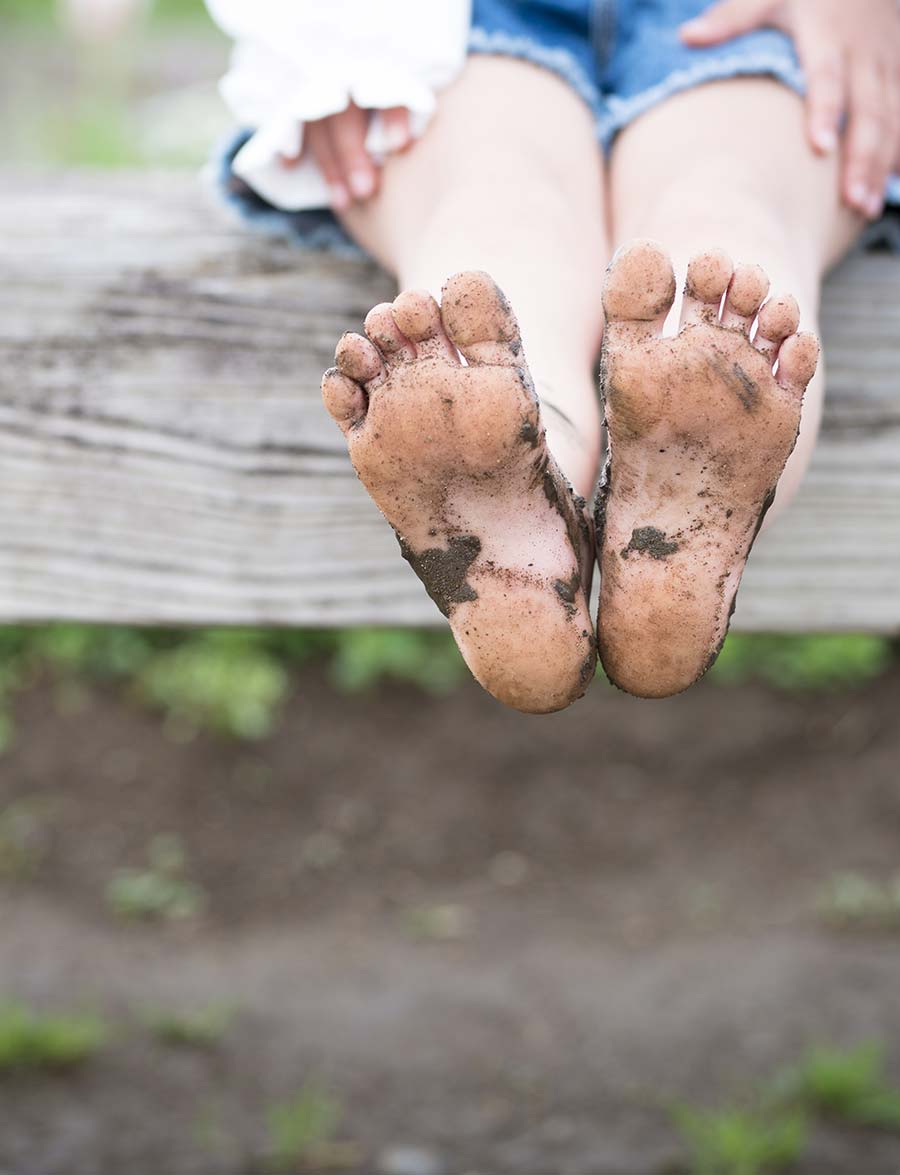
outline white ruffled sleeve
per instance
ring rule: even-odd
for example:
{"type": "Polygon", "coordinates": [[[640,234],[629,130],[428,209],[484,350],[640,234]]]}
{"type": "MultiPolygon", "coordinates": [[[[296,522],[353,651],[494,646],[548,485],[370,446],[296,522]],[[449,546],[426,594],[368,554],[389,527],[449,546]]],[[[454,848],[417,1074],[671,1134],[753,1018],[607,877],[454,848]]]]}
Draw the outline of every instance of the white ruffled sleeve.
{"type": "MultiPolygon", "coordinates": [[[[437,91],[453,80],[464,64],[471,0],[304,0],[206,0],[213,19],[236,42],[229,70],[220,84],[221,95],[238,121],[255,132],[233,160],[233,171],[271,204],[286,211],[328,206],[328,189],[312,158],[287,168],[280,157],[297,157],[302,147],[304,124],[344,110],[352,101],[364,109],[409,108],[413,135],[420,136],[434,111],[437,91]]],[[[366,147],[377,160],[390,151],[377,113],[370,124],[366,147]]]]}

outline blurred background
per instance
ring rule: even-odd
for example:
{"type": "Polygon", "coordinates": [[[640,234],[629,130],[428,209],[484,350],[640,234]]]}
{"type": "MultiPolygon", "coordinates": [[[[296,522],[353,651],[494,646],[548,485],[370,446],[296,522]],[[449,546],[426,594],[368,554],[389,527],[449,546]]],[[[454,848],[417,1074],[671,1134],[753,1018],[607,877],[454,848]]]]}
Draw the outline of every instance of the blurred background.
{"type": "MultiPolygon", "coordinates": [[[[208,630],[185,632],[59,625],[0,629],[0,1171],[28,1175],[377,1171],[384,1175],[666,1175],[752,1175],[762,1171],[894,1175],[900,1172],[900,674],[897,646],[875,635],[731,637],[713,674],[685,695],[659,704],[634,701],[598,681],[588,697],[563,714],[534,720],[503,710],[472,683],[444,632],[208,630]]],[[[215,90],[229,50],[196,1],[0,0],[0,162],[7,170],[105,167],[198,169],[229,123],[215,90]]]]}

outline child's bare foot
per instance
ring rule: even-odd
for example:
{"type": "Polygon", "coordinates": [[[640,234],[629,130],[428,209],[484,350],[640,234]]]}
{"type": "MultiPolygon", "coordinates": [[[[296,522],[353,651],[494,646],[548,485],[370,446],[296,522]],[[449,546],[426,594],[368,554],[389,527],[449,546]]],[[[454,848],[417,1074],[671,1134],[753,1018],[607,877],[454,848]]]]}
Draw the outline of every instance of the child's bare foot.
{"type": "Polygon", "coordinates": [[[499,700],[526,712],[549,712],[566,706],[584,692],[593,676],[596,657],[587,599],[593,557],[583,500],[575,497],[547,449],[537,398],[523,357],[516,321],[504,297],[488,274],[472,272],[455,275],[444,286],[441,308],[425,291],[404,292],[393,303],[376,306],[366,318],[366,335],[346,334],[337,345],[336,366],[324,374],[323,395],[327,408],[343,430],[357,474],[398,535],[402,551],[449,622],[465,660],[480,683],[499,700]]]}
{"type": "Polygon", "coordinates": [[[665,697],[687,688],[713,663],[724,639],[745,561],[798,433],[803,393],[816,368],[819,348],[815,335],[797,334],[798,310],[793,297],[773,298],[760,310],[769,282],[759,266],[734,265],[721,250],[697,255],[689,266],[682,324],[677,337],[661,337],[662,326],[674,300],[675,280],[669,256],[653,241],[637,241],[618,252],[610,267],[603,292],[607,323],[603,355],[603,378],[610,453],[598,504],[597,541],[600,552],[601,586],[598,632],[601,661],[612,682],[639,697],[665,697]],[[748,335],[759,312],[759,329],[753,343],[748,335]]]}

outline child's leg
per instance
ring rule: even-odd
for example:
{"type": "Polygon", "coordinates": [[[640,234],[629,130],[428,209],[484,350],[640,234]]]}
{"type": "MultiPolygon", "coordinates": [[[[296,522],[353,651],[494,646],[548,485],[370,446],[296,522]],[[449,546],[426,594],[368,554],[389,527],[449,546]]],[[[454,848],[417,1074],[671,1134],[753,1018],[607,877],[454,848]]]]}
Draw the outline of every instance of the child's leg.
{"type": "MultiPolygon", "coordinates": [[[[799,303],[802,329],[817,332],[820,291],[823,273],[849,249],[860,230],[863,221],[840,202],[838,156],[817,157],[808,145],[801,98],[773,79],[747,78],[709,84],[683,93],[658,106],[625,130],[616,142],[611,163],[611,201],[616,243],[638,236],[658,239],[672,255],[678,277],[683,281],[690,256],[716,245],[737,261],[761,265],[770,278],[772,295],[791,293],[799,303]]],[[[824,366],[821,362],[804,398],[801,436],[786,468],[767,523],[785,507],[798,488],[814,448],[824,396],[824,366]]],[[[669,325],[677,324],[680,306],[680,289],[669,325]]]]}
{"type": "Polygon", "coordinates": [[[338,368],[326,374],[323,389],[327,406],[344,429],[353,463],[370,493],[399,535],[404,553],[448,619],[471,671],[493,695],[522,710],[543,711],[562,707],[584,691],[594,673],[595,645],[586,599],[592,560],[583,503],[572,495],[567,480],[584,496],[592,491],[601,440],[592,370],[602,325],[599,276],[606,262],[602,164],[588,111],[563,81],[531,65],[499,58],[475,58],[458,83],[443,95],[438,114],[422,141],[386,166],[378,198],[349,212],[345,222],[357,240],[399,278],[400,285],[438,292],[448,278],[441,309],[414,288],[367,318],[369,340],[347,335],[338,348],[338,368]],[[510,308],[485,273],[457,273],[468,268],[489,273],[509,298],[521,325],[523,349],[510,308]],[[459,367],[447,336],[470,363],[459,367]],[[527,375],[529,369],[541,401],[540,411],[527,375]]]}
{"type": "MultiPolygon", "coordinates": [[[[790,338],[780,353],[778,376],[770,371],[781,340],[797,331],[796,309],[787,300],[763,318],[769,343],[752,344],[745,338],[766,290],[763,268],[772,280],[772,293],[796,297],[803,325],[815,331],[822,273],[851,243],[860,223],[839,205],[837,160],[816,158],[807,146],[800,98],[771,80],[743,79],[706,85],[675,97],[641,117],[618,138],[611,161],[612,215],[616,241],[652,237],[673,255],[680,285],[684,283],[690,257],[694,296],[672,310],[671,334],[680,318],[687,328],[676,338],[660,339],[658,328],[672,303],[671,268],[658,250],[628,251],[613,268],[605,301],[610,320],[606,341],[612,474],[601,563],[600,647],[607,671],[633,692],[661,695],[686,687],[707,668],[724,636],[730,607],[761,512],[789,454],[800,418],[800,399],[816,359],[812,336],[790,338]],[[658,306],[648,307],[660,323],[639,322],[649,274],[662,291],[658,306]],[[717,324],[718,304],[732,273],[729,260],[710,250],[717,245],[740,264],[726,301],[722,325],[717,324]],[[629,308],[629,284],[637,310],[629,308]]],[[[778,490],[780,505],[791,496],[810,456],[821,411],[822,373],[807,389],[801,437],[778,490]]]]}

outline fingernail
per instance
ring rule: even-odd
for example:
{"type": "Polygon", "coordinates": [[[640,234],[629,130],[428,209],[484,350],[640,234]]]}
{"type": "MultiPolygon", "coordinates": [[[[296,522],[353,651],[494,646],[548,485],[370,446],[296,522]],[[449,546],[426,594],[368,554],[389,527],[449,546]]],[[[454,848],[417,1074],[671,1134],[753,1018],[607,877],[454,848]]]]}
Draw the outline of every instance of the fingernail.
{"type": "Polygon", "coordinates": [[[884,204],[883,198],[877,193],[872,193],[869,198],[866,205],[866,212],[871,219],[877,219],[881,214],[883,210],[884,204]]]}
{"type": "Polygon", "coordinates": [[[351,202],[349,193],[343,184],[334,183],[329,186],[332,207],[338,210],[345,210],[351,202]]]}
{"type": "Polygon", "coordinates": [[[353,194],[357,199],[364,200],[371,196],[374,190],[374,179],[371,172],[362,170],[352,171],[349,177],[350,188],[353,194]]]}
{"type": "Polygon", "coordinates": [[[833,129],[821,127],[816,130],[814,134],[814,141],[816,146],[822,151],[826,153],[831,153],[836,150],[838,141],[836,133],[833,129]]]}
{"type": "Polygon", "coordinates": [[[865,210],[869,196],[865,184],[861,181],[854,181],[849,185],[848,194],[851,203],[861,210],[865,210]]]}
{"type": "Polygon", "coordinates": [[[686,22],[681,25],[681,32],[689,34],[701,34],[708,30],[709,26],[709,22],[701,17],[699,17],[686,22]]]}
{"type": "Polygon", "coordinates": [[[393,152],[402,150],[406,145],[408,141],[408,134],[404,127],[397,125],[391,125],[386,132],[386,146],[388,151],[393,152]]]}

